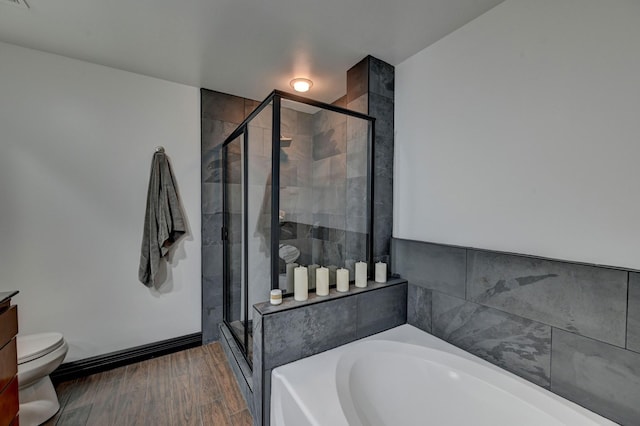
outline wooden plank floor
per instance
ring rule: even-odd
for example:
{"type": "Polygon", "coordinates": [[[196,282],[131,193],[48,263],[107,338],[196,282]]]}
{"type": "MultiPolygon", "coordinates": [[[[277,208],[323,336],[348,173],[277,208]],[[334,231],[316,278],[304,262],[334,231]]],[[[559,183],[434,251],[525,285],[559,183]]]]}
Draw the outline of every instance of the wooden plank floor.
{"type": "Polygon", "coordinates": [[[71,381],[61,383],[56,386],[61,406],[60,411],[44,425],[76,426],[146,425],[252,426],[252,418],[221,346],[217,343],[190,349],[71,381]]]}

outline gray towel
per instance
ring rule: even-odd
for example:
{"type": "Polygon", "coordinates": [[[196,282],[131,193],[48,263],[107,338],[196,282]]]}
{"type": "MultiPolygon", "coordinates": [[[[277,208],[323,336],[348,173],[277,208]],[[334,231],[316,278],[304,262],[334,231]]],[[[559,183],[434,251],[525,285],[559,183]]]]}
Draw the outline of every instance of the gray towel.
{"type": "Polygon", "coordinates": [[[153,157],[147,199],[144,228],[138,276],[140,281],[147,286],[153,285],[158,271],[161,259],[168,253],[169,249],[186,231],[182,207],[177,193],[175,180],[166,155],[162,152],[156,152],[153,157]]]}

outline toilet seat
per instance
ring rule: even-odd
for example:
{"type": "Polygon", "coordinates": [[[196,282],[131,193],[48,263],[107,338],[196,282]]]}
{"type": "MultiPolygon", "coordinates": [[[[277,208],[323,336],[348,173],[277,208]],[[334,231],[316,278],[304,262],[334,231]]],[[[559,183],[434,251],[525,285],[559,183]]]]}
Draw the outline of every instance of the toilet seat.
{"type": "Polygon", "coordinates": [[[18,365],[37,359],[54,351],[64,345],[63,335],[59,333],[51,332],[47,333],[41,333],[23,336],[17,335],[17,351],[18,365]]]}

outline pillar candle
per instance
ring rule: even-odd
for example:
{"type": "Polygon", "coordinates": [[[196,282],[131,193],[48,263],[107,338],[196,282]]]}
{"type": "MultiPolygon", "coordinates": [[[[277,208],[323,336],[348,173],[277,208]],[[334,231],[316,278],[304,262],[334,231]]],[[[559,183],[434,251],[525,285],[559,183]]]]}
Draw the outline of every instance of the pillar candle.
{"type": "Polygon", "coordinates": [[[387,264],[382,262],[379,262],[375,264],[375,281],[381,283],[385,283],[387,280],[387,264]]]}
{"type": "Polygon", "coordinates": [[[288,263],[290,264],[286,264],[286,292],[289,293],[293,293],[294,291],[294,269],[299,266],[297,263],[288,263]]]}
{"type": "Polygon", "coordinates": [[[328,265],[329,275],[329,285],[336,285],[336,276],[337,266],[331,265],[329,267],[328,265]]]}
{"type": "Polygon", "coordinates": [[[319,265],[315,264],[313,264],[308,266],[309,285],[308,289],[315,289],[316,287],[316,271],[319,267],[319,265]]]}
{"type": "Polygon", "coordinates": [[[347,292],[349,289],[349,272],[347,269],[341,268],[336,271],[337,283],[337,291],[342,292],[347,292]]]}
{"type": "Polygon", "coordinates": [[[367,263],[363,262],[357,262],[355,266],[355,283],[356,287],[363,288],[367,286],[367,263]]]}
{"type": "Polygon", "coordinates": [[[270,293],[270,303],[273,305],[278,305],[282,303],[282,291],[279,289],[272,289],[270,293]]]}
{"type": "Polygon", "coordinates": [[[329,269],[325,267],[321,267],[316,270],[316,294],[319,296],[325,296],[329,295],[329,269]]]}
{"type": "Polygon", "coordinates": [[[303,301],[308,299],[308,273],[306,267],[301,266],[294,269],[294,299],[297,301],[303,301]]]}

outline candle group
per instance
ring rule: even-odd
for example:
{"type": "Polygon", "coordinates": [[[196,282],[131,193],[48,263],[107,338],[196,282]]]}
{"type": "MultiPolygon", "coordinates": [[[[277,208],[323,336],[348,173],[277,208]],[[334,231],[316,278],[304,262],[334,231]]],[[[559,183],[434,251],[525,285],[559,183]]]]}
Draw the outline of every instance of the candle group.
{"type": "MultiPolygon", "coordinates": [[[[329,296],[329,286],[335,284],[337,292],[346,292],[349,290],[350,274],[350,270],[346,268],[338,268],[332,265],[327,267],[322,267],[316,264],[310,265],[306,267],[294,263],[286,265],[287,287],[287,292],[294,291],[294,300],[299,301],[307,300],[309,291],[315,289],[317,296],[329,296]]],[[[353,268],[351,272],[355,269],[355,286],[361,288],[367,287],[368,273],[368,264],[365,262],[353,262],[345,262],[353,268]]],[[[382,262],[375,263],[375,281],[382,283],[387,282],[387,264],[382,262]]]]}

